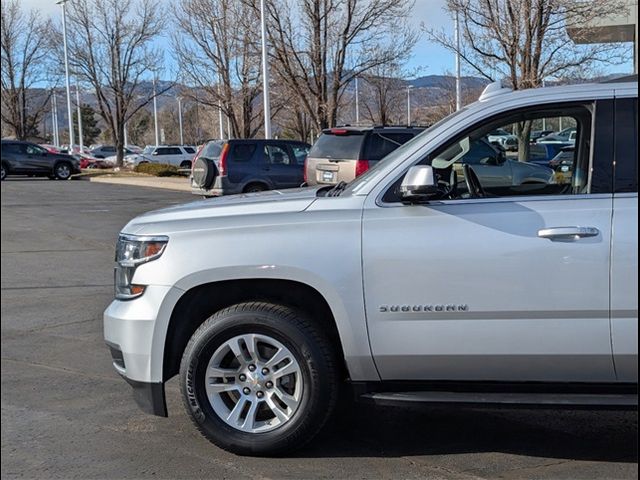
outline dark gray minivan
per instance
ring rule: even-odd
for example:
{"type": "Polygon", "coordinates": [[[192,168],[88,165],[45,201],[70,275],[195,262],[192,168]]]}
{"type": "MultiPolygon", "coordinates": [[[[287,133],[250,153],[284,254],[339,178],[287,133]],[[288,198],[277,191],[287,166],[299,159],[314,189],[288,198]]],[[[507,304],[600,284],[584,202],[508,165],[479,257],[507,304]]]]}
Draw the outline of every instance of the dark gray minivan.
{"type": "Polygon", "coordinates": [[[302,142],[290,140],[232,139],[227,141],[213,140],[205,143],[194,159],[192,166],[191,184],[193,193],[198,195],[215,196],[299,187],[303,182],[305,160],[311,146],[302,142]]]}

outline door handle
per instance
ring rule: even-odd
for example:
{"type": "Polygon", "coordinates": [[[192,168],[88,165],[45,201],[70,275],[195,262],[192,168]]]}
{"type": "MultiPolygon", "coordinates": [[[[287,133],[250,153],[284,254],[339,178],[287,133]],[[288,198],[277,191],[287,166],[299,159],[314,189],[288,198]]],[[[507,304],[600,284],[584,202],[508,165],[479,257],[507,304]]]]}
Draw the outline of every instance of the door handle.
{"type": "Polygon", "coordinates": [[[582,227],[573,226],[569,227],[556,227],[546,228],[538,230],[538,237],[542,238],[562,240],[577,240],[581,238],[593,237],[599,235],[600,231],[594,227],[582,227]]]}

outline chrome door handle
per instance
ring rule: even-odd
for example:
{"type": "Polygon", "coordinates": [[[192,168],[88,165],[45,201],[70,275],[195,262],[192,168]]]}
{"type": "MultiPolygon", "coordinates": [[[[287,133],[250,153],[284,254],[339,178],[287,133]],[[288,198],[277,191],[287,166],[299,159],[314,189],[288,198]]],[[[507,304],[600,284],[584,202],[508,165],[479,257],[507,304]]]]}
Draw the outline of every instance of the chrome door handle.
{"type": "Polygon", "coordinates": [[[600,231],[594,227],[556,227],[546,228],[538,230],[538,237],[550,239],[573,240],[577,240],[581,238],[593,237],[599,235],[600,231]]]}

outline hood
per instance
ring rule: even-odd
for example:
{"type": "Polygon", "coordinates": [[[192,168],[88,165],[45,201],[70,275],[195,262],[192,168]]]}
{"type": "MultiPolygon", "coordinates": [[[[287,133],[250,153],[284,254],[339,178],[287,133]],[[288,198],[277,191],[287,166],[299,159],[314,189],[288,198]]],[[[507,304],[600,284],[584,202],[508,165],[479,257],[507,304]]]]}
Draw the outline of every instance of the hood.
{"type": "Polygon", "coordinates": [[[153,232],[145,230],[145,234],[160,234],[165,226],[165,231],[173,230],[170,224],[196,220],[206,220],[210,219],[236,216],[272,214],[301,212],[310,206],[316,199],[316,193],[322,186],[290,189],[284,191],[276,190],[218,197],[175,206],[146,213],[134,219],[123,229],[123,233],[135,234],[140,232],[153,224],[153,232]]]}

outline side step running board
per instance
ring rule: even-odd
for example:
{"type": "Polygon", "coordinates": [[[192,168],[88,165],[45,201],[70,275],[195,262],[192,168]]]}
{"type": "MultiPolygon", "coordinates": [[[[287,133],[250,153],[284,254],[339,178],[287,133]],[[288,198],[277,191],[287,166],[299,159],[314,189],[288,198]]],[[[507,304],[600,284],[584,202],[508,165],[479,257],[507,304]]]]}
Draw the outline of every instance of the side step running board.
{"type": "Polygon", "coordinates": [[[591,408],[638,409],[638,394],[589,394],[531,393],[502,393],[452,392],[434,391],[432,392],[407,392],[369,393],[361,396],[362,400],[381,405],[399,405],[416,404],[453,405],[494,406],[525,407],[574,408],[591,408]]]}

